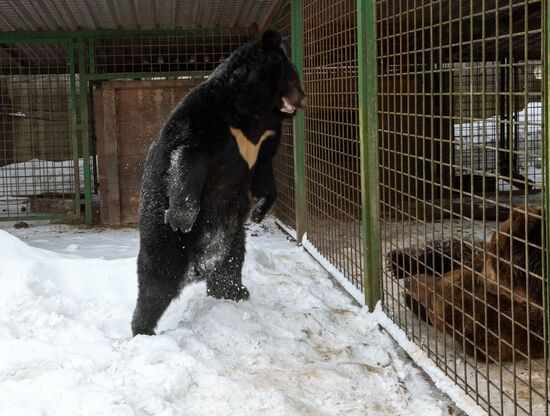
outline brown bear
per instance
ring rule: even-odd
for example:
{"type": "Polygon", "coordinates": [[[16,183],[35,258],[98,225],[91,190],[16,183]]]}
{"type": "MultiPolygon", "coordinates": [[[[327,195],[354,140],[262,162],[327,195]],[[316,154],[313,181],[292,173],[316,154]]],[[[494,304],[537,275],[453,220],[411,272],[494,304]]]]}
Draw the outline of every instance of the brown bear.
{"type": "Polygon", "coordinates": [[[460,241],[444,242],[430,242],[425,249],[394,250],[388,254],[388,264],[395,278],[406,278],[406,305],[421,318],[452,336],[465,351],[479,360],[506,361],[513,359],[540,358],[544,356],[544,330],[542,260],[542,215],[540,208],[515,207],[510,216],[493,234],[489,243],[474,242],[473,246],[461,246],[460,241]],[[483,262],[483,250],[486,254],[483,262]]]}

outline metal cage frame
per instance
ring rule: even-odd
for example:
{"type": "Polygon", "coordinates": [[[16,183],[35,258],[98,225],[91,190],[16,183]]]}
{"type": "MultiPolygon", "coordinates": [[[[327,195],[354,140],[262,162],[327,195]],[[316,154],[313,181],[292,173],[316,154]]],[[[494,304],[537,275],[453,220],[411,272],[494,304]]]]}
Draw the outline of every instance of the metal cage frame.
{"type": "MultiPolygon", "coordinates": [[[[550,328],[548,260],[549,227],[550,143],[548,126],[550,109],[550,66],[548,62],[550,8],[546,0],[463,1],[452,10],[444,0],[371,0],[343,1],[285,0],[273,25],[290,18],[293,58],[310,99],[310,106],[293,121],[293,149],[284,153],[294,155],[293,210],[276,201],[275,213],[279,222],[311,253],[321,261],[352,296],[371,309],[381,300],[384,311],[430,358],[489,414],[550,414],[548,345],[550,328]],[[526,324],[519,323],[516,313],[489,304],[486,289],[483,296],[465,289],[465,271],[452,289],[481,303],[486,314],[494,311],[543,343],[544,356],[539,362],[490,327],[486,321],[478,322],[486,337],[495,336],[518,355],[511,365],[492,358],[477,364],[462,351],[466,344],[414,316],[414,306],[405,302],[412,292],[403,282],[392,277],[387,268],[390,249],[412,253],[421,242],[414,255],[440,254],[441,261],[452,260],[451,270],[474,270],[466,256],[496,259],[497,269],[526,270],[542,288],[542,306],[529,300],[527,310],[541,310],[544,329],[533,329],[529,316],[526,324]],[[467,216],[482,218],[484,238],[523,244],[527,257],[539,249],[543,271],[540,276],[500,254],[478,252],[473,239],[475,224],[467,216]],[[525,214],[524,227],[531,215],[542,222],[539,244],[502,230],[514,201],[540,204],[542,214],[525,214]],[[346,159],[336,144],[352,139],[359,147],[351,152],[360,162],[352,167],[352,174],[360,177],[360,185],[340,198],[334,196],[349,187],[349,175],[340,175],[346,159]],[[495,63],[474,56],[488,49],[491,41],[502,55],[511,56],[514,45],[522,45],[524,59],[495,63]],[[349,99],[358,115],[357,124],[331,112],[340,98],[349,99]],[[456,243],[421,241],[444,235],[441,230],[448,218],[460,232],[456,243]],[[361,232],[354,232],[336,216],[349,214],[346,203],[359,196],[360,213],[351,214],[351,223],[361,232]],[[534,180],[539,191],[533,198],[526,157],[541,158],[543,171],[537,165],[534,180]],[[350,62],[347,80],[331,85],[329,66],[345,71],[342,62],[350,62]],[[350,239],[360,248],[357,262],[348,262],[340,253],[350,239]],[[532,65],[540,65],[539,80],[528,88],[526,79],[532,65]],[[436,132],[451,131],[462,122],[450,140],[440,139],[436,132]],[[354,17],[344,21],[341,15],[329,14],[333,6],[354,17]],[[435,112],[440,101],[454,109],[448,114],[435,112]],[[493,122],[489,111],[508,112],[493,122]],[[488,196],[489,184],[492,174],[496,196],[488,196]],[[351,46],[356,48],[351,62],[344,51],[351,46]],[[331,123],[352,126],[354,131],[333,127],[331,123]],[[481,18],[485,15],[494,16],[494,27],[481,18]],[[531,49],[539,47],[539,58],[531,59],[531,49]],[[448,63],[442,58],[443,50],[454,56],[448,63]],[[492,123],[496,126],[495,139],[487,133],[492,123]],[[474,111],[482,112],[481,121],[476,122],[474,111]],[[342,89],[346,82],[353,82],[353,89],[342,89]],[[527,50],[527,39],[538,43],[527,50]],[[490,71],[496,79],[490,90],[490,71]],[[448,85],[448,89],[436,90],[435,86],[448,85]],[[513,33],[504,28],[515,23],[513,33]],[[512,199],[512,187],[520,189],[512,199]],[[362,282],[356,283],[359,269],[362,282]],[[439,17],[433,24],[428,19],[439,17]]],[[[430,295],[457,309],[463,320],[473,316],[437,291],[430,295]]],[[[276,166],[279,185],[288,186],[290,178],[276,166]]],[[[435,263],[421,256],[417,266],[435,270],[435,263]]],[[[498,296],[510,291],[499,283],[498,296]]],[[[487,272],[475,271],[484,280],[487,272]]],[[[405,270],[404,262],[395,268],[405,270]]],[[[448,328],[458,331],[454,322],[448,328]]]]}

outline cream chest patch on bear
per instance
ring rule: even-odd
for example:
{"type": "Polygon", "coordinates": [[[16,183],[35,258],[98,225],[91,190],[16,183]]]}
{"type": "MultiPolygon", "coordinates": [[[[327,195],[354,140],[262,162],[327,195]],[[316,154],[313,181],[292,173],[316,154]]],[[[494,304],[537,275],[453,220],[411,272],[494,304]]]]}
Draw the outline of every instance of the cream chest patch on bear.
{"type": "Polygon", "coordinates": [[[230,127],[230,131],[235,138],[238,146],[239,152],[242,157],[247,163],[251,170],[257,160],[258,154],[261,146],[264,141],[275,134],[275,130],[266,130],[261,136],[257,144],[252,143],[244,134],[241,130],[236,128],[230,127]]]}

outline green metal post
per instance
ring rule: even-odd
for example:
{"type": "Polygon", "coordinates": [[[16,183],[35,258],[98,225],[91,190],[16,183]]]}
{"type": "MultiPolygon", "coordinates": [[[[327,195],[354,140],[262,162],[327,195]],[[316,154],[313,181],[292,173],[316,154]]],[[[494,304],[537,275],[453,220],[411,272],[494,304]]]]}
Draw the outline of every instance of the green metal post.
{"type": "Polygon", "coordinates": [[[83,37],[79,37],[77,45],[79,70],[80,116],[80,126],[82,145],[82,149],[84,181],[85,205],[85,220],[87,225],[92,225],[92,193],[91,180],[90,157],[89,123],[88,108],[88,83],[86,59],[86,51],[83,37]]]}
{"type": "Polygon", "coordinates": [[[71,142],[74,167],[74,179],[75,183],[74,188],[75,196],[74,200],[75,206],[75,213],[77,217],[80,217],[80,180],[79,157],[78,135],[77,118],[77,94],[76,85],[75,62],[74,56],[75,54],[75,49],[73,44],[69,44],[69,58],[70,80],[70,97],[71,119],[71,142]]]}
{"type": "MultiPolygon", "coordinates": [[[[305,151],[304,128],[304,112],[299,110],[294,119],[293,134],[294,156],[295,201],[296,217],[296,233],[298,245],[302,240],[303,236],[306,230],[306,212],[307,208],[306,201],[305,172],[305,151]]],[[[291,41],[292,59],[301,80],[303,80],[303,40],[301,10],[301,0],[292,0],[291,15],[291,41]]]]}
{"type": "Polygon", "coordinates": [[[549,125],[550,121],[550,65],[548,61],[550,58],[550,4],[548,2],[543,2],[545,5],[543,23],[544,42],[543,49],[543,58],[542,62],[544,75],[543,102],[544,116],[542,132],[543,130],[544,162],[544,216],[545,230],[546,274],[545,278],[547,283],[546,304],[547,322],[548,326],[547,335],[547,341],[550,345],[550,243],[550,129],[549,125]]]}
{"type": "Polygon", "coordinates": [[[90,38],[88,41],[88,47],[89,67],[88,74],[94,74],[95,72],[95,38],[90,38]]]}
{"type": "Polygon", "coordinates": [[[361,171],[362,230],[364,262],[364,282],[365,304],[372,310],[381,296],[381,287],[380,242],[380,209],[378,163],[377,105],[376,36],[376,20],[375,16],[376,0],[357,0],[358,36],[358,75],[361,171]]]}

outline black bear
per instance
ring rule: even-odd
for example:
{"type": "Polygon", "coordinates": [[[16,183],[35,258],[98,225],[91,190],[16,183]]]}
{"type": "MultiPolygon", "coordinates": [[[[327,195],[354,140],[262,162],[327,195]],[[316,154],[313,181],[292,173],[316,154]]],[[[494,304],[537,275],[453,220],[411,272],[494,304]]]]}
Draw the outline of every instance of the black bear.
{"type": "Polygon", "coordinates": [[[144,169],[139,210],[140,249],[137,262],[138,280],[138,296],[132,322],[132,335],[143,334],[153,335],[158,321],[170,303],[186,285],[199,279],[206,279],[208,296],[238,301],[248,299],[249,293],[240,280],[245,253],[245,235],[244,224],[251,211],[251,219],[260,223],[276,198],[272,161],[279,144],[282,120],[305,106],[306,100],[296,69],[288,57],[288,45],[276,31],[266,31],[260,40],[243,45],[218,66],[209,79],[188,93],[178,105],[164,125],[157,140],[150,147],[144,169]]]}

